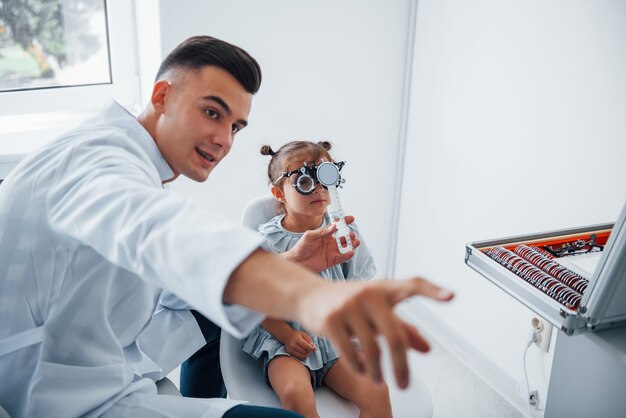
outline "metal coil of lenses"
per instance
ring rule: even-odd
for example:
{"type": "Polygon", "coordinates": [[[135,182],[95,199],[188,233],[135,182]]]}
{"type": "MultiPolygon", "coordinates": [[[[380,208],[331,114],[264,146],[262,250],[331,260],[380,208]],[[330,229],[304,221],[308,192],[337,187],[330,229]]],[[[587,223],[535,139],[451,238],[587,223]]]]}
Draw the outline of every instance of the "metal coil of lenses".
{"type": "Polygon", "coordinates": [[[521,257],[522,257],[568,286],[570,288],[582,294],[588,285],[588,280],[581,276],[560,265],[551,258],[544,255],[545,252],[537,247],[524,244],[520,244],[513,251],[521,257]]]}
{"type": "Polygon", "coordinates": [[[581,300],[582,296],[577,290],[583,287],[584,282],[580,282],[581,276],[575,277],[572,272],[566,269],[560,270],[556,267],[562,267],[542,254],[533,250],[533,248],[522,244],[516,248],[513,252],[502,247],[494,247],[483,252],[488,256],[515,274],[553,299],[570,309],[576,309],[581,300]],[[555,272],[561,275],[562,278],[555,277],[551,272],[555,272]],[[574,287],[571,287],[562,280],[569,282],[574,287]]]}

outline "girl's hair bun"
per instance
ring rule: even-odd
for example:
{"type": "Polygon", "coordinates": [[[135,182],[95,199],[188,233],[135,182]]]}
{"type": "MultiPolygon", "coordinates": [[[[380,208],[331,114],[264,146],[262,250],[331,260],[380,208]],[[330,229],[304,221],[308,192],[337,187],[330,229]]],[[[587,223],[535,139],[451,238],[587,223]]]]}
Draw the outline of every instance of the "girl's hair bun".
{"type": "Polygon", "coordinates": [[[273,156],[275,153],[269,145],[263,145],[260,149],[260,153],[263,155],[268,155],[273,156]]]}
{"type": "Polygon", "coordinates": [[[330,151],[332,147],[332,145],[330,142],[326,141],[319,141],[318,144],[319,145],[325,149],[326,151],[330,151]]]}

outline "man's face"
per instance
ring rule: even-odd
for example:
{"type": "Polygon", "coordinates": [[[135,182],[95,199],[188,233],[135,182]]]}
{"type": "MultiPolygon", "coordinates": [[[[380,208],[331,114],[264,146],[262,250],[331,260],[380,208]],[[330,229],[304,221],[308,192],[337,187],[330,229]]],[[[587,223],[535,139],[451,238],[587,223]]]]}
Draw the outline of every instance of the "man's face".
{"type": "Polygon", "coordinates": [[[236,133],[247,125],[247,120],[251,105],[252,97],[232,75],[219,67],[209,66],[198,70],[188,70],[174,69],[169,82],[161,81],[156,84],[153,96],[153,105],[158,115],[155,131],[155,141],[161,153],[174,172],[175,177],[181,174],[193,180],[200,182],[205,181],[210,173],[230,151],[236,133]]]}

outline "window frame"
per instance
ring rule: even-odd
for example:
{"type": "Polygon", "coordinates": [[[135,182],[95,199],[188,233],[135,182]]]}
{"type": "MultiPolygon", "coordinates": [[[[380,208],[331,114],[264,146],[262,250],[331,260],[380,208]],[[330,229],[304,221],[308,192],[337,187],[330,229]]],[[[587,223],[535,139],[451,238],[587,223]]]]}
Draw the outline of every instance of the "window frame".
{"type": "Polygon", "coordinates": [[[5,125],[0,131],[0,136],[9,132],[49,127],[52,120],[59,120],[59,124],[67,121],[73,115],[79,118],[87,113],[99,109],[108,98],[114,99],[131,111],[138,110],[140,106],[140,93],[139,60],[137,52],[137,20],[134,0],[105,0],[109,46],[109,52],[111,75],[111,83],[73,86],[56,86],[52,88],[17,90],[0,93],[0,126],[5,125]],[[56,118],[61,113],[64,117],[56,118]]]}

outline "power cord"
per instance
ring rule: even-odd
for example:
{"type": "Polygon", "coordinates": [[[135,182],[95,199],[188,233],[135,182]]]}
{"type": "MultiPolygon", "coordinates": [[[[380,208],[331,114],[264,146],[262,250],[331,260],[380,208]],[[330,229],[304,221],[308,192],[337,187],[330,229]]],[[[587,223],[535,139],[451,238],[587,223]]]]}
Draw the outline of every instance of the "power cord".
{"type": "Polygon", "coordinates": [[[539,341],[541,337],[538,331],[534,330],[529,332],[528,338],[525,349],[523,355],[523,367],[525,379],[526,387],[527,406],[531,417],[536,418],[533,410],[530,406],[538,407],[538,403],[537,394],[535,390],[533,394],[530,391],[529,382],[526,363],[526,359],[528,350],[532,344],[539,341]]]}

